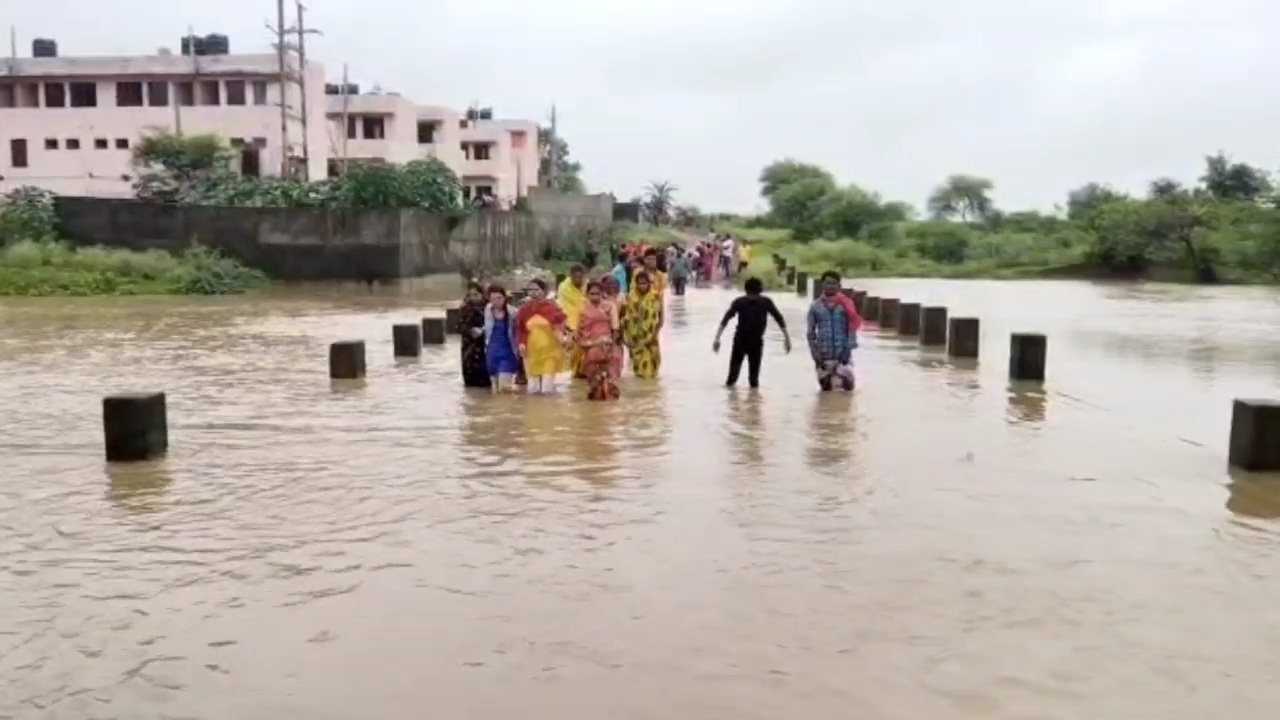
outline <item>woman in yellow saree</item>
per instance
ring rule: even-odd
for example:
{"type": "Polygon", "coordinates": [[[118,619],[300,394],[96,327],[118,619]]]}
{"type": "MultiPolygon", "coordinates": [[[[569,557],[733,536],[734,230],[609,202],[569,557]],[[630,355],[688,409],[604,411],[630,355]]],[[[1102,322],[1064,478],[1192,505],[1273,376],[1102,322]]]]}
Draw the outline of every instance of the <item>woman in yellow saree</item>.
{"type": "Polygon", "coordinates": [[[650,379],[657,377],[661,362],[659,334],[665,320],[662,296],[651,283],[648,273],[642,270],[634,276],[632,291],[627,301],[622,322],[624,342],[630,351],[633,372],[637,378],[650,379]]]}
{"type": "MultiPolygon", "coordinates": [[[[556,300],[566,317],[566,326],[569,333],[577,333],[581,315],[587,304],[586,285],[586,270],[582,265],[576,264],[571,267],[568,277],[557,287],[556,300]]],[[[570,348],[564,369],[572,372],[574,377],[583,378],[581,370],[581,349],[575,344],[570,348]]]]}
{"type": "Polygon", "coordinates": [[[529,299],[519,307],[516,317],[515,337],[518,351],[522,358],[528,382],[528,394],[552,394],[555,389],[555,375],[560,372],[564,364],[562,337],[565,331],[566,316],[557,304],[546,298],[546,283],[540,279],[533,279],[527,289],[529,299]]]}

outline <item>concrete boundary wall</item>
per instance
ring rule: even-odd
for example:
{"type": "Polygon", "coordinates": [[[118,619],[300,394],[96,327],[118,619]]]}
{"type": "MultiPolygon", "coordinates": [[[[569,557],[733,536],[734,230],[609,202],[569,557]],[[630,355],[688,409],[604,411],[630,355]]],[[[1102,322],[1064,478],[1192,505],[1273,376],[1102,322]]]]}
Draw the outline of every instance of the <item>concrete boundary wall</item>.
{"type": "Polygon", "coordinates": [[[169,205],[117,199],[62,197],[55,201],[62,232],[72,243],[140,249],[161,249],[179,254],[194,245],[209,246],[283,280],[382,280],[418,277],[433,273],[494,270],[540,260],[549,245],[565,241],[583,231],[605,227],[594,218],[544,212],[487,211],[474,214],[453,227],[446,217],[409,209],[332,210],[305,208],[260,208],[169,205]]]}

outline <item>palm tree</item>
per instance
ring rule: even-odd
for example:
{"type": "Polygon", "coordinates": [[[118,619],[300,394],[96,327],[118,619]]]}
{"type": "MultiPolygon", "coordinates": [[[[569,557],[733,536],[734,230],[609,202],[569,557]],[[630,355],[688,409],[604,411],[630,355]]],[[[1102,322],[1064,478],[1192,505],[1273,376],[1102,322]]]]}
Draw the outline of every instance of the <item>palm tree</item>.
{"type": "Polygon", "coordinates": [[[666,224],[670,222],[675,204],[675,194],[678,189],[673,183],[667,181],[649,182],[643,190],[643,209],[650,222],[656,225],[666,224]]]}

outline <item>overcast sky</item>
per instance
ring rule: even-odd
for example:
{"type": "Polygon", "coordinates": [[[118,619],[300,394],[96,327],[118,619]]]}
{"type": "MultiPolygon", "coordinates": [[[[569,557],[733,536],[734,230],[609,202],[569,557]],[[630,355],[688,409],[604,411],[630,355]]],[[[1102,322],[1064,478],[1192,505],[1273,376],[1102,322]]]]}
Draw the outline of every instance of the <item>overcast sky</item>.
{"type": "MultiPolygon", "coordinates": [[[[1194,180],[1205,154],[1220,149],[1273,171],[1280,167],[1280,51],[1266,40],[1280,32],[1280,1],[1256,0],[968,0],[594,0],[309,0],[309,20],[326,35],[312,39],[313,54],[336,79],[346,61],[356,82],[402,93],[423,104],[491,104],[499,115],[545,119],[554,100],[565,136],[591,190],[629,197],[650,180],[670,180],[680,188],[680,199],[708,210],[749,211],[760,205],[756,180],[761,167],[783,156],[821,164],[844,180],[920,206],[933,185],[949,173],[964,172],[992,177],[1002,208],[1053,207],[1071,187],[1093,180],[1135,190],[1157,175],[1194,180]]],[[[0,0],[0,21],[15,22],[24,55],[33,36],[55,36],[64,55],[149,53],[161,46],[175,47],[186,28],[231,35],[233,52],[268,50],[264,20],[274,14],[274,0],[0,0]]]]}

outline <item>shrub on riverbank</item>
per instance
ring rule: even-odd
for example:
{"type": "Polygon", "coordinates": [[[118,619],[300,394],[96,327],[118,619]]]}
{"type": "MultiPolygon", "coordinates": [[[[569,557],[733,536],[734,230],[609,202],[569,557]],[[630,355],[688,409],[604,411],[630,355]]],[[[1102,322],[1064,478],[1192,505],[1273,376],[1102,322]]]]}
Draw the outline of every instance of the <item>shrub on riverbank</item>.
{"type": "Polygon", "coordinates": [[[770,211],[759,217],[716,216],[716,230],[727,230],[756,243],[756,255],[779,253],[808,272],[833,268],[854,276],[1025,277],[1065,276],[1140,277],[1208,282],[1280,282],[1280,197],[1265,172],[1220,154],[1206,158],[1206,168],[1197,187],[1184,187],[1169,179],[1153,180],[1145,197],[1132,197],[1093,182],[1069,193],[1064,213],[1002,212],[993,205],[991,181],[966,175],[952,175],[928,199],[929,220],[917,220],[915,209],[854,186],[841,187],[823,168],[792,161],[775,162],[761,173],[762,196],[769,202],[770,211]]]}
{"type": "Polygon", "coordinates": [[[219,294],[240,293],[267,283],[265,275],[207,248],[194,247],[179,257],[157,249],[143,252],[101,247],[74,248],[60,242],[24,240],[5,245],[0,251],[0,296],[79,296],[102,295],[219,294]]]}

